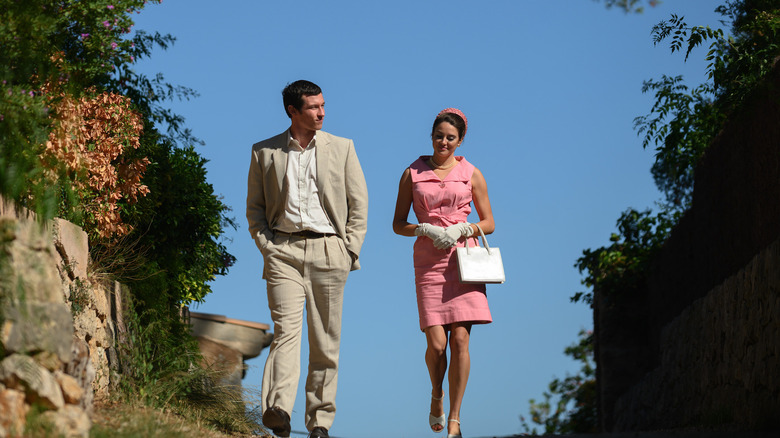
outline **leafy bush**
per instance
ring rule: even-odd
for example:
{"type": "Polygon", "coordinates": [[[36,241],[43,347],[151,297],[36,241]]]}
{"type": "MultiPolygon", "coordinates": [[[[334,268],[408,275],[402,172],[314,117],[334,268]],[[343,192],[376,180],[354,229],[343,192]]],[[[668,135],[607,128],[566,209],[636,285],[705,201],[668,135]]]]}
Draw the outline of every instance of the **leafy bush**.
{"type": "Polygon", "coordinates": [[[79,209],[76,216],[70,211],[63,211],[62,215],[79,223],[83,213],[84,222],[80,224],[96,238],[106,238],[125,235],[130,231],[130,227],[123,223],[119,208],[121,199],[133,203],[149,192],[148,186],[139,183],[150,160],[145,157],[134,160],[125,159],[125,148],[138,148],[142,125],[140,115],[131,109],[131,103],[126,97],[112,93],[92,93],[77,100],[67,95],[60,96],[55,103],[58,120],[47,141],[42,157],[44,163],[56,163],[48,166],[64,165],[76,195],[79,209]]]}
{"type": "Polygon", "coordinates": [[[578,292],[570,298],[574,302],[583,301],[588,304],[592,303],[594,289],[614,298],[618,294],[627,294],[639,291],[643,286],[649,261],[662,246],[676,221],[676,216],[671,216],[665,211],[654,216],[649,209],[641,212],[629,208],[622,214],[617,223],[619,233],[613,233],[610,238],[611,245],[594,250],[586,249],[575,265],[584,277],[582,283],[590,288],[587,292],[578,292]]]}
{"type": "MultiPolygon", "coordinates": [[[[738,110],[746,97],[753,93],[778,59],[780,52],[780,7],[776,0],[732,0],[715,9],[731,22],[733,35],[727,37],[724,31],[706,26],[689,27],[682,16],[673,15],[653,28],[653,37],[656,44],[668,39],[672,53],[685,50],[686,61],[697,46],[710,40],[710,47],[706,57],[710,82],[691,88],[684,84],[681,76],[663,76],[660,81],[649,80],[644,83],[642,92],[654,92],[656,100],[649,114],[635,118],[635,129],[644,136],[643,147],[656,146],[656,159],[651,171],[657,186],[664,196],[659,213],[627,209],[617,221],[618,232],[610,235],[610,245],[585,250],[575,265],[583,276],[582,284],[590,289],[573,294],[571,301],[592,304],[595,292],[614,299],[636,293],[644,287],[650,261],[662,247],[678,220],[691,205],[694,183],[695,167],[729,116],[738,110]]],[[[552,381],[542,403],[531,400],[531,421],[545,427],[545,433],[587,432],[589,427],[595,427],[595,383],[589,361],[585,360],[580,375],[552,381]],[[553,397],[560,397],[557,403],[552,403],[553,397]],[[567,411],[575,399],[574,407],[567,411]]],[[[582,332],[578,349],[566,351],[568,355],[581,354],[589,347],[592,354],[592,337],[584,338],[582,332]]],[[[609,0],[607,4],[621,7],[628,11],[636,8],[638,0],[621,1],[609,0]]],[[[527,432],[537,433],[523,419],[523,426],[527,432]]]]}
{"type": "Polygon", "coordinates": [[[16,203],[36,211],[42,220],[54,217],[62,202],[65,210],[75,209],[79,202],[73,195],[65,167],[55,161],[43,165],[40,158],[56,119],[54,106],[62,95],[80,97],[83,91],[93,86],[102,86],[108,83],[117,66],[133,61],[133,55],[127,51],[133,48],[133,42],[122,37],[132,29],[131,14],[144,6],[147,2],[143,0],[96,0],[88,2],[41,0],[0,0],[0,194],[16,203]],[[54,179],[46,177],[47,172],[54,172],[54,179]]]}
{"type": "MultiPolygon", "coordinates": [[[[544,427],[542,434],[594,433],[598,431],[598,425],[596,397],[595,367],[593,360],[593,333],[582,329],[579,334],[579,340],[565,349],[565,353],[582,364],[579,374],[570,375],[562,380],[555,378],[548,386],[548,391],[543,393],[544,400],[538,402],[533,399],[530,400],[530,410],[531,422],[544,427]]],[[[526,434],[537,435],[538,431],[521,416],[522,428],[526,434]]]]}
{"type": "MultiPolygon", "coordinates": [[[[585,276],[582,284],[604,293],[631,293],[643,279],[648,261],[662,245],[682,213],[689,208],[692,197],[695,167],[729,115],[738,110],[744,100],[766,76],[780,53],[780,6],[772,0],[742,0],[729,2],[715,9],[732,22],[733,36],[726,36],[721,29],[714,30],[708,26],[689,27],[682,17],[674,15],[652,28],[656,45],[669,38],[672,53],[685,49],[686,60],[696,47],[707,41],[712,41],[707,56],[709,78],[713,81],[693,88],[691,93],[680,77],[663,76],[662,81],[645,81],[643,92],[655,91],[656,102],[648,115],[635,118],[637,132],[644,135],[643,147],[656,145],[656,159],[652,171],[656,184],[665,196],[665,202],[660,203],[661,211],[654,216],[648,211],[641,214],[629,209],[618,221],[619,234],[612,234],[611,246],[585,250],[575,265],[585,276]]],[[[591,302],[593,292],[578,292],[572,297],[573,301],[591,302]]]]}
{"type": "Polygon", "coordinates": [[[218,275],[225,275],[235,260],[220,240],[224,227],[235,226],[233,220],[225,215],[231,210],[214,194],[212,185],[207,183],[205,165],[207,161],[196,153],[193,147],[175,148],[169,141],[153,142],[146,143],[136,152],[149,158],[150,162],[144,180],[151,192],[132,206],[128,206],[130,221],[136,226],[132,234],[148,261],[145,275],[135,275],[135,279],[126,279],[136,295],[146,305],[159,308],[202,301],[211,290],[209,283],[218,275]]]}
{"type": "Polygon", "coordinates": [[[184,126],[184,119],[162,106],[165,100],[196,96],[189,88],[166,84],[161,74],[151,79],[132,70],[132,65],[158,47],[166,48],[175,41],[172,36],[139,32],[132,38],[127,37],[133,26],[132,15],[150,2],[146,0],[24,0],[0,0],[0,195],[37,212],[42,221],[58,214],[83,226],[89,237],[95,258],[90,273],[125,281],[133,290],[131,330],[135,343],[125,347],[124,383],[132,390],[144,390],[144,399],[155,404],[183,398],[191,391],[198,348],[179,314],[181,304],[202,301],[211,290],[208,283],[218,275],[224,275],[235,260],[221,241],[224,228],[235,224],[227,215],[229,209],[214,193],[206,178],[206,161],[193,148],[200,143],[184,126]]]}

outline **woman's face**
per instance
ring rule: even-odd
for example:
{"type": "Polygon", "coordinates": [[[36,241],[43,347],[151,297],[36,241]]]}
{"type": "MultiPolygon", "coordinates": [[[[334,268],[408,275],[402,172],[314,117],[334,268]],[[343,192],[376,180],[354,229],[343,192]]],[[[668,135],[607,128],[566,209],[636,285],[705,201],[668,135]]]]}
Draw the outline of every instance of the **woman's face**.
{"type": "Polygon", "coordinates": [[[432,141],[434,152],[434,156],[440,158],[439,163],[443,163],[443,159],[449,158],[460,145],[461,141],[457,128],[448,122],[445,121],[440,123],[433,132],[432,141]]]}

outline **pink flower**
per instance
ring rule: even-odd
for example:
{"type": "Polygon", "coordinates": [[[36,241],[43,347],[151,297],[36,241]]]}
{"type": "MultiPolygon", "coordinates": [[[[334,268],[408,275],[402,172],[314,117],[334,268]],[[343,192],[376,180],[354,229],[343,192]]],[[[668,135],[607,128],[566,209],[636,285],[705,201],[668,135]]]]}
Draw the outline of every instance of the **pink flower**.
{"type": "Polygon", "coordinates": [[[103,27],[110,27],[111,25],[112,24],[108,21],[104,21],[101,23],[105,26],[103,27]]]}
{"type": "Polygon", "coordinates": [[[85,39],[89,37],[91,35],[88,33],[84,33],[80,34],[80,36],[82,39],[85,39]]]}
{"type": "Polygon", "coordinates": [[[118,45],[117,44],[116,42],[112,42],[111,45],[112,49],[116,49],[118,45]]]}
{"type": "Polygon", "coordinates": [[[114,9],[114,6],[112,5],[108,5],[107,8],[110,9],[114,9]]]}

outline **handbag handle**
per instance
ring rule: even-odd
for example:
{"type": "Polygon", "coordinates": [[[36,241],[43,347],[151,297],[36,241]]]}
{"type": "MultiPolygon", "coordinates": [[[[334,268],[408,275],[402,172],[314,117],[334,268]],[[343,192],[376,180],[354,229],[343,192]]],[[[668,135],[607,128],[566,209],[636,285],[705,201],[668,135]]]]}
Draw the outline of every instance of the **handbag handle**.
{"type": "MultiPolygon", "coordinates": [[[[483,231],[479,225],[475,223],[474,224],[478,230],[483,242],[483,244],[488,253],[488,254],[492,254],[486,237],[483,231]]],[[[465,241],[466,252],[469,253],[469,245],[468,240],[468,236],[465,241]]]]}

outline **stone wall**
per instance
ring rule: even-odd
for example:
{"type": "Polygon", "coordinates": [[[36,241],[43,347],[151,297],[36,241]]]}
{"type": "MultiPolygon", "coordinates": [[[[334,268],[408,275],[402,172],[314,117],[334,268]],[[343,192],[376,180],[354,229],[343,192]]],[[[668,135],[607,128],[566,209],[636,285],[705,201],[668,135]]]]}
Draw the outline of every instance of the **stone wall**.
{"type": "Polygon", "coordinates": [[[119,375],[116,347],[126,341],[124,320],[126,291],[117,283],[102,284],[92,281],[88,273],[89,259],[86,233],[66,221],[56,219],[42,227],[31,212],[15,208],[0,198],[0,310],[0,437],[19,436],[24,427],[26,415],[32,404],[37,404],[47,411],[42,415],[66,436],[87,436],[91,423],[89,418],[94,401],[108,396],[119,375]]]}
{"type": "Polygon", "coordinates": [[[778,428],[777,414],[780,410],[780,239],[756,256],[745,268],[690,305],[661,332],[661,363],[616,401],[614,430],[650,430],[699,426],[710,428],[733,427],[752,429],[778,428]]]}
{"type": "Polygon", "coordinates": [[[697,169],[693,203],[652,265],[646,286],[640,291],[620,297],[604,297],[597,290],[594,302],[599,409],[602,430],[609,431],[703,427],[751,429],[780,427],[780,421],[768,413],[780,412],[780,381],[777,377],[780,337],[780,294],[778,246],[780,239],[780,67],[777,61],[769,78],[729,121],[710,147],[697,169]]]}

